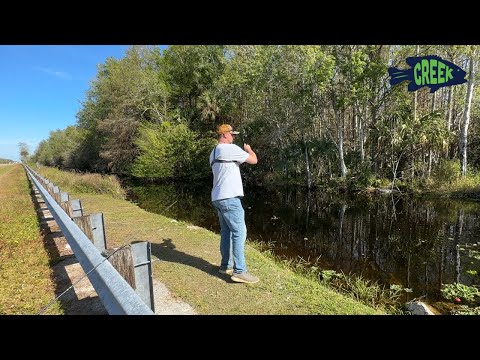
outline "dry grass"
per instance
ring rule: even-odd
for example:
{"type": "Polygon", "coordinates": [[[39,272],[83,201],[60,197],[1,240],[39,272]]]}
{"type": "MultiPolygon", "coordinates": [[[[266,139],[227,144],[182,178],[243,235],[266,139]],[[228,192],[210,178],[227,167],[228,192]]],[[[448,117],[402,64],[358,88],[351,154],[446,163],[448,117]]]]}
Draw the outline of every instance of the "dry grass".
{"type": "MultiPolygon", "coordinates": [[[[49,265],[49,259],[41,238],[38,220],[30,194],[29,183],[22,165],[0,166],[0,228],[0,314],[34,314],[55,297],[55,287],[51,277],[51,271],[49,265]]],[[[58,306],[54,306],[48,313],[58,315],[61,311],[58,306]]]]}
{"type": "Polygon", "coordinates": [[[41,167],[34,170],[61,188],[61,191],[83,193],[104,194],[108,194],[117,199],[125,199],[125,193],[117,177],[113,175],[104,175],[92,173],[79,173],[62,171],[52,167],[41,167]]]}

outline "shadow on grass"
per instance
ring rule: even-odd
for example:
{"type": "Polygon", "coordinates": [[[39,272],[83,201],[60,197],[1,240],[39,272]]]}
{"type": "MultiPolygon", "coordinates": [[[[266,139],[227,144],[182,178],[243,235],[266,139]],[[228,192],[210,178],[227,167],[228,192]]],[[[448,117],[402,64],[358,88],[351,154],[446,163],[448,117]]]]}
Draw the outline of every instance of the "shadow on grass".
{"type": "Polygon", "coordinates": [[[219,266],[211,263],[202,258],[191,255],[181,251],[176,250],[176,246],[174,244],[172,239],[168,238],[164,239],[162,243],[151,243],[151,253],[161,261],[165,261],[178,263],[190,266],[200,270],[214,277],[217,277],[228,282],[234,283],[227,274],[223,274],[219,273],[219,266]]]}

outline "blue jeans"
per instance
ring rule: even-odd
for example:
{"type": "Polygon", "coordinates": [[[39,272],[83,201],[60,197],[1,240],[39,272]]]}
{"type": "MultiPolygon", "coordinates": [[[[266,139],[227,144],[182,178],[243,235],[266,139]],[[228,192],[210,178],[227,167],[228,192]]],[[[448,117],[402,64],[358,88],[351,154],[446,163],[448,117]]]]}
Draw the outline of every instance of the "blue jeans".
{"type": "Polygon", "coordinates": [[[247,272],[246,261],[245,262],[244,248],[247,232],[245,221],[245,213],[239,198],[229,198],[211,202],[217,211],[220,223],[221,231],[220,249],[221,257],[221,268],[232,268],[236,274],[247,272]]]}

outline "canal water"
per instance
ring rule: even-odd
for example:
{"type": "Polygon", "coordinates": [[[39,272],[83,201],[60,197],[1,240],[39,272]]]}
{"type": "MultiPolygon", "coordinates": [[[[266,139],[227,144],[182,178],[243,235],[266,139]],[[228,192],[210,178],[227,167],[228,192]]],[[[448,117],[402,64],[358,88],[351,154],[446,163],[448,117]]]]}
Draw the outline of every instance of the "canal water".
{"type": "MultiPolygon", "coordinates": [[[[357,274],[386,286],[397,284],[412,289],[409,298],[424,296],[429,300],[439,299],[441,284],[459,282],[468,285],[480,285],[480,205],[476,203],[441,199],[423,200],[391,195],[361,196],[341,196],[326,193],[320,190],[310,192],[302,188],[280,188],[272,190],[245,188],[245,196],[242,200],[246,213],[247,239],[268,243],[275,254],[288,258],[317,259],[320,268],[357,274]]],[[[219,233],[218,219],[210,201],[210,189],[208,185],[186,186],[173,184],[165,185],[132,186],[130,199],[146,210],[180,220],[184,220],[219,233]]]]}

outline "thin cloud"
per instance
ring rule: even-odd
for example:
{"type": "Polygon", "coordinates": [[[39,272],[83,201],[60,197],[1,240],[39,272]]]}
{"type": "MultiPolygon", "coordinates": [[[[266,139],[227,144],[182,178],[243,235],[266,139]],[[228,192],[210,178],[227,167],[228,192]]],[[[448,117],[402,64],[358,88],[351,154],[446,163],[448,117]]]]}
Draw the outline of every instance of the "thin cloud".
{"type": "Polygon", "coordinates": [[[72,76],[69,74],[65,72],[60,71],[56,71],[48,68],[38,67],[37,69],[47,74],[55,76],[62,79],[72,79],[72,76]]]}
{"type": "Polygon", "coordinates": [[[29,139],[21,138],[19,139],[0,139],[0,145],[11,145],[18,146],[19,143],[25,143],[29,146],[36,146],[40,141],[41,140],[33,139],[29,139]]]}

